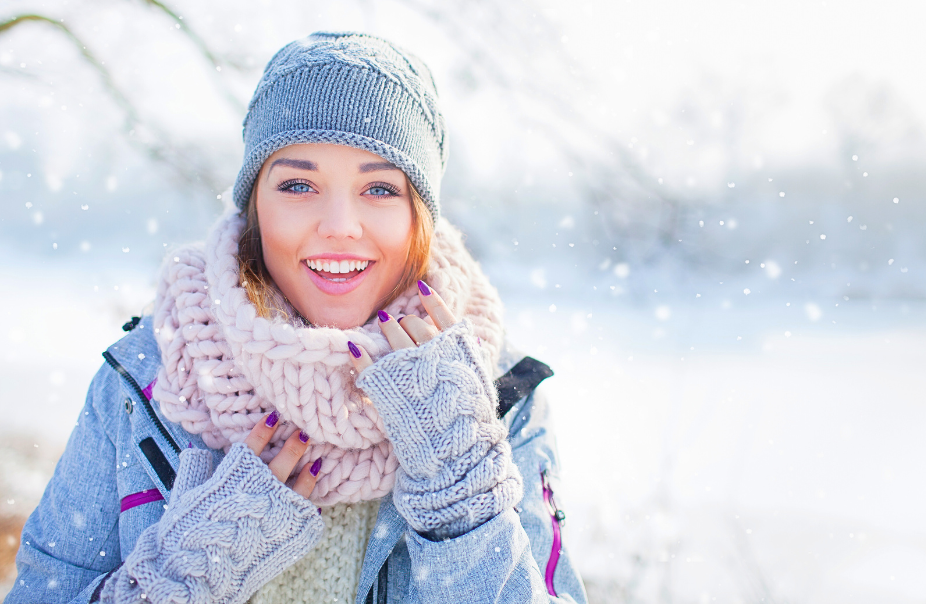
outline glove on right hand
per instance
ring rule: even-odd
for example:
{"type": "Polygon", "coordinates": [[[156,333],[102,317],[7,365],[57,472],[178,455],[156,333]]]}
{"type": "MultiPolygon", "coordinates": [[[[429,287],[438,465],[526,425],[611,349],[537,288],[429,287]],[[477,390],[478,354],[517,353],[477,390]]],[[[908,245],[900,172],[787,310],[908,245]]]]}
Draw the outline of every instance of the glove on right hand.
{"type": "Polygon", "coordinates": [[[210,479],[212,455],[209,451],[189,449],[181,453],[179,467],[167,511],[158,523],[145,529],[122,566],[105,583],[100,595],[101,602],[209,603],[214,602],[243,602],[267,582],[307,554],[320,540],[324,526],[316,506],[278,481],[267,466],[243,443],[234,444],[210,479]]]}

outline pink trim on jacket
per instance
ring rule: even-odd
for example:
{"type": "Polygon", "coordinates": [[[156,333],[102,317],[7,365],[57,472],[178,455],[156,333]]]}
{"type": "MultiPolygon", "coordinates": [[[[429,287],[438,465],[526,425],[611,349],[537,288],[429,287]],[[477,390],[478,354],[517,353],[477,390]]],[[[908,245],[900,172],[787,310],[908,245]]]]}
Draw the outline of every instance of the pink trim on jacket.
{"type": "Polygon", "coordinates": [[[544,501],[551,515],[551,519],[553,532],[553,539],[551,551],[545,570],[545,581],[548,593],[554,597],[558,596],[554,587],[554,575],[562,549],[561,532],[561,523],[564,515],[561,511],[557,509],[553,496],[553,492],[547,479],[545,471],[541,471],[541,476],[544,501]]]}
{"type": "Polygon", "coordinates": [[[134,507],[164,499],[163,495],[155,488],[151,488],[151,489],[129,495],[121,499],[120,513],[124,512],[134,507]]]}
{"type": "Polygon", "coordinates": [[[150,400],[152,397],[153,388],[157,382],[157,378],[155,378],[148,386],[143,389],[143,394],[150,400]]]}

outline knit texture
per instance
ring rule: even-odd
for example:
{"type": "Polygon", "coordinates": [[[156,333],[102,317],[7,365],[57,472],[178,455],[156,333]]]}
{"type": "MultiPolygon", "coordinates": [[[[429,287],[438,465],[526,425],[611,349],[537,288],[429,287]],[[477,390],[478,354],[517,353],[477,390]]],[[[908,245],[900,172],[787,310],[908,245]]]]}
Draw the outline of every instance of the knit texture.
{"type": "Polygon", "coordinates": [[[355,599],[368,540],[376,522],[379,505],[378,499],[352,504],[339,504],[321,510],[325,528],[322,539],[306,556],[272,580],[251,597],[248,603],[350,603],[355,599]]]}
{"type": "MultiPolygon", "coordinates": [[[[378,411],[355,385],[347,347],[348,339],[362,346],[376,359],[392,350],[375,321],[351,330],[305,326],[287,317],[260,318],[239,282],[236,241],[246,220],[231,210],[218,221],[204,247],[183,247],[167,255],[159,280],[153,323],[163,362],[153,392],[166,418],[201,436],[208,447],[226,449],[246,436],[263,415],[276,408],[286,422],[260,457],[269,462],[292,432],[302,429],[310,436],[310,445],[299,466],[323,457],[319,480],[310,498],[320,506],[380,498],[392,490],[398,465],[378,411]]],[[[498,295],[462,243],[461,234],[442,218],[435,228],[427,279],[457,317],[470,318],[494,368],[503,342],[502,309],[498,295]]],[[[426,316],[414,286],[385,309],[394,316],[411,315],[426,316]]]]}
{"type": "Polygon", "coordinates": [[[304,143],[325,143],[345,145],[369,151],[391,162],[406,174],[421,195],[436,221],[439,216],[439,190],[449,150],[444,120],[438,106],[436,88],[428,68],[412,54],[380,38],[358,33],[317,33],[286,46],[271,59],[253,96],[244,124],[244,161],[234,186],[234,201],[242,210],[247,205],[255,179],[267,157],[285,146],[304,143]]]}
{"type": "Polygon", "coordinates": [[[384,420],[387,433],[394,446],[400,465],[393,498],[398,511],[417,532],[431,539],[451,538],[464,534],[519,502],[523,496],[522,477],[513,461],[506,428],[496,416],[497,398],[485,353],[478,342],[471,322],[463,319],[420,347],[402,349],[384,357],[361,373],[356,384],[368,394],[384,420]]]}
{"type": "Polygon", "coordinates": [[[230,451],[210,478],[212,454],[205,450],[187,450],[181,453],[179,470],[166,512],[160,521],[144,530],[122,566],[106,581],[100,596],[103,602],[205,603],[218,602],[242,602],[286,567],[305,556],[321,537],[324,527],[316,506],[278,481],[267,466],[243,444],[237,444],[230,451]]]}

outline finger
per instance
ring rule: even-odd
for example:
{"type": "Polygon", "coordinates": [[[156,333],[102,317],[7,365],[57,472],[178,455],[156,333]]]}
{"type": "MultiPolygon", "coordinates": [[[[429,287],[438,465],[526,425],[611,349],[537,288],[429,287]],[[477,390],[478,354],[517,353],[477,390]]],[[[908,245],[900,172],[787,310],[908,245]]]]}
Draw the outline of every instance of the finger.
{"type": "Polygon", "coordinates": [[[296,464],[304,454],[308,446],[309,436],[300,430],[292,434],[285,442],[280,452],[272,459],[268,465],[276,478],[284,483],[294,469],[296,464]]]}
{"type": "Polygon", "coordinates": [[[323,460],[319,458],[312,463],[304,465],[292,487],[293,491],[308,499],[314,489],[323,460]]]}
{"type": "Polygon", "coordinates": [[[443,330],[455,324],[457,320],[439,295],[434,291],[423,281],[419,280],[418,284],[419,290],[419,297],[426,310],[438,329],[443,330]]]}
{"type": "Polygon", "coordinates": [[[373,363],[371,358],[364,348],[357,345],[350,341],[348,341],[348,346],[351,361],[358,373],[362,371],[373,363]]]}
{"type": "Polygon", "coordinates": [[[427,324],[424,320],[416,316],[407,316],[397,321],[399,324],[418,346],[422,345],[440,332],[432,325],[427,324]]]}
{"type": "Polygon", "coordinates": [[[269,442],[276,430],[279,420],[279,414],[275,409],[260,421],[251,431],[245,442],[255,454],[259,456],[269,442]]]}
{"type": "Polygon", "coordinates": [[[412,348],[416,346],[412,339],[390,315],[384,311],[378,311],[378,318],[381,329],[394,350],[406,348],[412,348]]]}

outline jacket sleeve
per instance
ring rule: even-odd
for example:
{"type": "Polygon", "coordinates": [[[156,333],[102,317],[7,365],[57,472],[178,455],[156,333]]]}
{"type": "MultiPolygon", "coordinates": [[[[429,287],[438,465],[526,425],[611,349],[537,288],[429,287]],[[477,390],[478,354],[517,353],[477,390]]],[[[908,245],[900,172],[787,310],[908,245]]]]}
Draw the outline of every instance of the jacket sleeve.
{"type": "Polygon", "coordinates": [[[505,511],[467,533],[454,539],[434,542],[412,532],[407,532],[406,539],[411,565],[411,575],[404,601],[413,602],[586,602],[587,598],[582,582],[561,542],[554,553],[554,523],[558,523],[545,502],[543,484],[545,480],[555,487],[558,479],[558,457],[555,440],[550,430],[547,402],[541,389],[515,405],[506,415],[513,458],[523,475],[524,495],[517,507],[505,511]]]}
{"type": "Polygon", "coordinates": [[[39,505],[27,521],[17,557],[18,576],[6,602],[136,602],[149,600],[179,602],[243,601],[260,586],[310,550],[322,535],[323,523],[315,506],[275,479],[268,467],[242,444],[235,445],[211,478],[211,453],[201,450],[184,452],[167,513],[143,532],[131,553],[125,553],[125,564],[119,545],[119,501],[116,477],[116,448],[105,419],[109,394],[122,392],[115,373],[104,366],[91,385],[89,398],[39,505]]]}
{"type": "Polygon", "coordinates": [[[99,371],[91,384],[86,403],[39,504],[25,524],[16,560],[18,575],[4,602],[19,603],[88,602],[93,592],[108,572],[121,563],[118,526],[119,509],[115,465],[116,452],[114,443],[104,429],[104,421],[98,414],[92,400],[109,388],[118,388],[114,373],[105,367],[99,371]]]}

